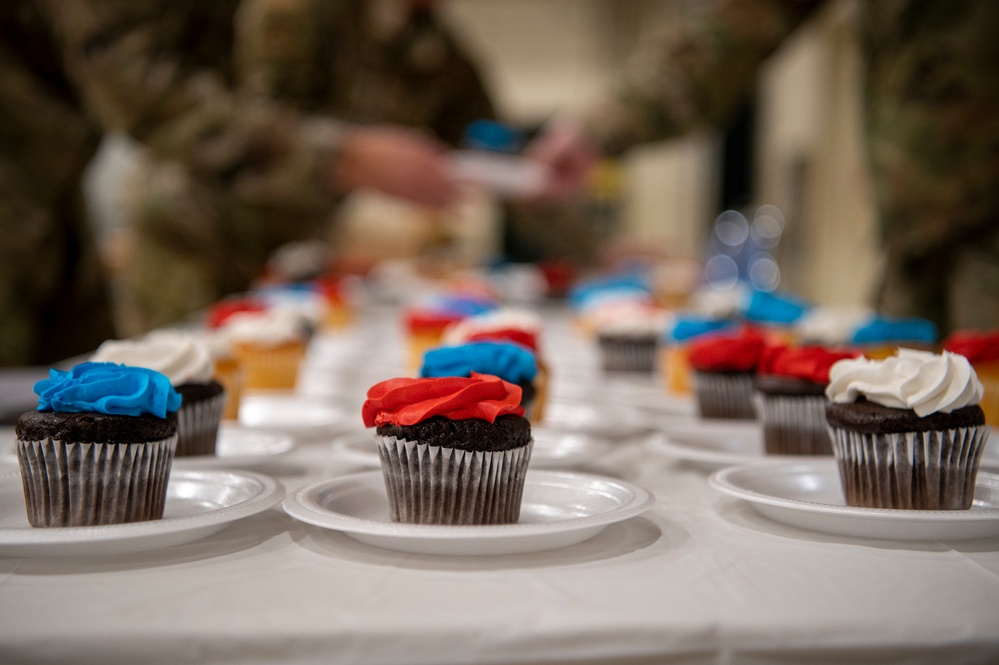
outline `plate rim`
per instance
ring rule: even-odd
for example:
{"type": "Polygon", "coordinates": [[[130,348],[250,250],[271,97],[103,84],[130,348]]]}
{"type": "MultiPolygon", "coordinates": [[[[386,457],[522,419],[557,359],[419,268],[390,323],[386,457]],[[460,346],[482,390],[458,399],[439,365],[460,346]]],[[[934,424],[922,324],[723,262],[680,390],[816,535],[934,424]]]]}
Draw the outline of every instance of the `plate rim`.
{"type": "Polygon", "coordinates": [[[757,455],[722,452],[710,449],[698,451],[693,447],[678,444],[669,434],[668,429],[662,428],[648,438],[646,445],[656,452],[681,461],[715,466],[717,470],[733,466],[771,466],[775,464],[815,461],[824,461],[832,458],[828,455],[769,455],[765,454],[757,455]]]}
{"type": "MultiPolygon", "coordinates": [[[[835,459],[821,462],[800,462],[766,465],[748,465],[730,466],[715,472],[707,480],[713,489],[729,496],[751,502],[798,512],[809,512],[838,517],[862,518],[870,520],[928,523],[983,522],[999,521],[999,509],[938,510],[888,509],[836,505],[766,494],[739,486],[731,478],[741,474],[791,472],[797,470],[835,472],[835,459]]],[[[976,477],[976,484],[999,488],[999,474],[980,471],[976,477]]]]}
{"type": "MultiPolygon", "coordinates": [[[[260,513],[279,503],[285,496],[283,484],[269,476],[244,470],[222,469],[192,469],[171,469],[171,481],[175,473],[179,476],[218,475],[239,476],[259,483],[260,489],[255,495],[241,502],[195,514],[119,524],[46,528],[0,526],[0,547],[50,546],[66,546],[78,544],[90,544],[125,541],[147,537],[159,536],[229,523],[260,513]]],[[[20,471],[0,473],[0,484],[16,480],[20,483],[20,471]]]]}
{"type": "Polygon", "coordinates": [[[587,473],[546,470],[528,471],[525,484],[544,478],[553,481],[593,481],[610,482],[630,492],[632,496],[627,503],[611,510],[595,515],[539,523],[490,525],[433,525],[398,523],[365,519],[331,511],[318,506],[314,502],[305,503],[307,497],[339,484],[370,482],[384,483],[382,472],[376,470],[348,474],[310,484],[293,493],[289,493],[282,503],[282,508],[293,518],[312,525],[342,532],[403,539],[426,539],[464,541],[548,535],[608,525],[638,516],[652,508],[656,503],[655,495],[641,486],[620,479],[587,473]],[[308,520],[302,515],[326,517],[326,523],[308,520]]]}

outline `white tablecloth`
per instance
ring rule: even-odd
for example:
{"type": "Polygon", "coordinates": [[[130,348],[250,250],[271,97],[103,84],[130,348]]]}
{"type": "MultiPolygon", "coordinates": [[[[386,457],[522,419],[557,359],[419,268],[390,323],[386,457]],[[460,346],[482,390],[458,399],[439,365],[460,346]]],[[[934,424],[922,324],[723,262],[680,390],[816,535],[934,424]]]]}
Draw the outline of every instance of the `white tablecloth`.
{"type": "MultiPolygon", "coordinates": [[[[405,554],[364,545],[343,534],[299,523],[275,507],[201,541],[146,553],[80,559],[0,558],[0,663],[62,662],[113,663],[655,663],[999,663],[999,538],[949,542],[900,542],[837,537],[777,524],[759,515],[747,504],[718,494],[707,486],[705,473],[653,453],[642,438],[614,443],[612,451],[580,470],[627,479],[654,492],[658,503],[643,516],[609,527],[591,540],[558,550],[509,556],[457,557],[405,554]]],[[[363,393],[369,380],[404,357],[393,321],[382,316],[327,344],[321,367],[330,375],[331,393],[363,393]]],[[[600,384],[588,343],[560,320],[553,321],[547,339],[558,391],[617,390],[619,385],[600,384]]],[[[302,442],[291,454],[252,470],[276,476],[290,492],[318,480],[361,469],[335,457],[327,441],[302,442]]]]}

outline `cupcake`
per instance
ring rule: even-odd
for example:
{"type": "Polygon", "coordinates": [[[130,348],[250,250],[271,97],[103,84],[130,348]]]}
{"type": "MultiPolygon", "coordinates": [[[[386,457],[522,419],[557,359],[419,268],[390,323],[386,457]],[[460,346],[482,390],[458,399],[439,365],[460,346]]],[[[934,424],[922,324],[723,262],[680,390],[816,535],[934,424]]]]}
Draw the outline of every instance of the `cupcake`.
{"type": "Polygon", "coordinates": [[[706,418],[755,419],[756,415],[754,400],[754,382],[757,365],[766,343],[764,335],[748,325],[736,330],[705,335],[692,343],[688,352],[688,360],[693,370],[693,383],[700,416],[706,418]]]}
{"type": "Polygon", "coordinates": [[[94,362],[114,363],[150,369],[165,375],[184,400],[177,414],[178,424],[177,456],[214,455],[218,430],[225,403],[224,386],[213,378],[213,362],[207,345],[190,334],[176,331],[161,331],[137,340],[109,340],[100,345],[90,360],[94,362]]]}
{"type": "Polygon", "coordinates": [[[715,319],[692,315],[681,315],[672,320],[666,327],[659,343],[659,367],[667,388],[670,392],[681,395],[692,394],[692,372],[688,358],[689,345],[695,340],[707,334],[732,329],[738,324],[729,319],[715,319]]]}
{"type": "Polygon", "coordinates": [[[926,510],[954,510],[971,508],[979,460],[989,433],[979,403],[983,388],[967,358],[947,352],[940,354],[901,348],[897,355],[883,360],[858,359],[837,361],[830,370],[827,417],[847,506],[926,510]]]}
{"type": "Polygon", "coordinates": [[[309,326],[300,313],[293,309],[271,307],[260,311],[243,311],[232,314],[221,324],[220,333],[231,342],[233,351],[242,369],[245,390],[292,390],[296,385],[300,366],[305,357],[309,339],[309,326]]]}
{"type": "Polygon", "coordinates": [[[29,523],[35,527],[88,526],[152,520],[162,518],[171,465],[177,440],[177,416],[182,399],[164,375],[145,368],[120,366],[108,363],[83,363],[66,372],[50,369],[50,378],[36,383],[34,390],[39,395],[38,410],[21,415],[15,427],[17,453],[29,523]]]}
{"type": "Polygon", "coordinates": [[[521,405],[525,410],[527,417],[535,422],[539,420],[535,411],[537,367],[535,356],[529,349],[510,342],[496,341],[482,341],[450,346],[444,346],[429,350],[425,355],[418,375],[422,378],[469,377],[474,373],[496,376],[521,388],[521,405]]]}
{"type": "Polygon", "coordinates": [[[795,325],[810,311],[811,305],[791,294],[774,292],[754,291],[750,295],[746,309],[743,315],[745,319],[768,333],[773,338],[785,343],[793,343],[795,339],[795,325]]]}
{"type": "Polygon", "coordinates": [[[819,347],[770,346],[764,349],[759,362],[755,381],[763,430],[765,449],[768,454],[791,455],[832,455],[832,447],[825,414],[828,401],[825,394],[829,379],[829,368],[839,360],[856,357],[859,352],[835,351],[819,347]]]}
{"type": "Polygon", "coordinates": [[[933,322],[919,317],[907,318],[897,318],[876,316],[863,324],[854,333],[849,345],[859,348],[869,359],[883,359],[895,354],[896,350],[901,347],[930,351],[935,351],[938,339],[937,328],[933,322]]]}
{"type": "Polygon", "coordinates": [[[520,388],[494,376],[475,374],[467,378],[392,379],[373,385],[361,410],[365,427],[376,427],[376,439],[393,522],[452,525],[509,524],[518,522],[525,477],[532,447],[531,429],[520,404],[520,388]]]}
{"type": "Polygon", "coordinates": [[[445,330],[450,326],[472,316],[480,315],[496,309],[497,305],[492,299],[481,295],[462,296],[436,296],[421,304],[408,308],[404,313],[404,324],[409,350],[409,363],[414,370],[420,366],[424,352],[441,344],[445,330]]]}
{"type": "Polygon", "coordinates": [[[609,372],[630,372],[651,374],[655,372],[659,341],[666,323],[666,313],[659,308],[635,302],[622,302],[607,305],[591,313],[590,320],[595,330],[603,370],[609,372]]]}
{"type": "Polygon", "coordinates": [[[945,340],[943,349],[964,356],[969,360],[983,386],[984,393],[980,405],[985,415],[986,423],[994,427],[999,425],[999,328],[988,332],[970,331],[959,331],[954,333],[945,340]]]}
{"type": "Polygon", "coordinates": [[[548,398],[548,388],[551,378],[551,370],[542,353],[541,346],[542,323],[540,317],[534,312],[512,308],[503,308],[488,313],[467,318],[446,328],[442,340],[444,344],[450,346],[478,341],[507,341],[529,349],[534,355],[537,371],[533,381],[534,387],[533,405],[528,409],[529,418],[535,422],[541,421],[548,398]]]}

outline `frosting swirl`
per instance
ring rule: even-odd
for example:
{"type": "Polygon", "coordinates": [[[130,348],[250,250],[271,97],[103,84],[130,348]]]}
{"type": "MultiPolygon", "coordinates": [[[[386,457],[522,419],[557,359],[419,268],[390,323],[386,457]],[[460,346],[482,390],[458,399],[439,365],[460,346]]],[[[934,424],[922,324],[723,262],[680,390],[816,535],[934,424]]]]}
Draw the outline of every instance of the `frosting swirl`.
{"type": "Polygon", "coordinates": [[[946,350],[966,357],[971,362],[994,362],[999,361],[999,329],[987,332],[965,331],[955,332],[947,338],[944,344],[946,350]]]}
{"type": "Polygon", "coordinates": [[[207,327],[212,328],[219,328],[232,316],[238,313],[245,312],[261,312],[267,309],[267,305],[257,299],[249,298],[233,298],[224,300],[216,304],[208,311],[205,321],[207,327]]]}
{"type": "Polygon", "coordinates": [[[455,376],[468,377],[472,372],[497,376],[510,383],[521,384],[533,381],[537,373],[537,366],[534,354],[527,349],[508,342],[484,341],[455,346],[438,347],[425,353],[422,366],[420,370],[420,376],[426,378],[455,376]]]}
{"type": "Polygon", "coordinates": [[[521,388],[494,376],[472,373],[471,377],[425,378],[399,378],[383,381],[368,389],[367,398],[362,407],[362,417],[366,428],[390,424],[405,426],[413,425],[435,416],[442,416],[452,420],[479,419],[493,423],[499,416],[506,415],[524,416],[525,411],[520,405],[522,393],[521,388]]]}
{"type": "Polygon", "coordinates": [[[213,378],[213,364],[211,352],[207,344],[190,335],[178,332],[160,331],[139,340],[108,340],[100,345],[90,360],[94,362],[114,363],[151,369],[166,375],[173,386],[191,383],[210,383],[213,378]]]}
{"type": "Polygon", "coordinates": [[[534,312],[509,308],[505,308],[485,314],[468,318],[449,326],[445,331],[443,341],[451,345],[484,340],[508,340],[522,345],[536,351],[541,329],[541,320],[534,312]]]}
{"type": "Polygon", "coordinates": [[[937,341],[938,335],[935,324],[931,321],[919,317],[903,319],[876,317],[855,331],[852,340],[853,344],[867,344],[889,342],[914,342],[932,344],[937,341]]]}
{"type": "Polygon", "coordinates": [[[304,339],[308,323],[297,312],[283,308],[272,308],[255,312],[247,311],[236,313],[226,319],[222,329],[227,337],[233,342],[245,342],[267,346],[278,346],[284,343],[304,339]]]}
{"type": "Polygon", "coordinates": [[[765,338],[760,332],[751,327],[746,326],[737,331],[706,334],[692,342],[688,351],[688,361],[693,368],[700,371],[719,372],[751,372],[755,370],[765,346],[765,338]]]}
{"type": "Polygon", "coordinates": [[[147,368],[95,362],[87,362],[76,365],[68,372],[51,369],[48,378],[35,383],[34,392],[39,396],[38,411],[50,411],[74,413],[95,412],[110,415],[136,416],[148,414],[162,418],[178,410],[181,404],[181,396],[173,389],[168,378],[161,373],[147,368]]]}
{"type": "Polygon", "coordinates": [[[804,347],[770,346],[763,349],[757,369],[757,373],[763,375],[771,375],[799,379],[823,385],[829,383],[829,369],[836,361],[857,357],[860,353],[849,351],[834,351],[819,347],[804,347]]]}
{"type": "Polygon", "coordinates": [[[837,361],[830,369],[830,382],[825,394],[834,403],[850,403],[862,396],[868,400],[887,407],[913,410],[920,418],[937,412],[948,413],[966,406],[979,404],[983,393],[982,385],[966,357],[945,351],[941,354],[902,348],[896,355],[882,360],[870,360],[861,358],[837,361]]]}

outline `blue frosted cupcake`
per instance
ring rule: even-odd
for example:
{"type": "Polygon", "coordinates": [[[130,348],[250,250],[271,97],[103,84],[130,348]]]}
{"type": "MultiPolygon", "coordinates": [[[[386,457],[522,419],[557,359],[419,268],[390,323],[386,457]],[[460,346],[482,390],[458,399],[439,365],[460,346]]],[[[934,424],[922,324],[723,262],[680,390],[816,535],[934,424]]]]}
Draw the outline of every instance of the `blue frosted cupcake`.
{"type": "Polygon", "coordinates": [[[38,410],[21,415],[15,427],[17,452],[29,523],[36,527],[87,526],[152,520],[162,518],[168,480],[177,441],[177,411],[182,400],[165,375],[145,368],[120,366],[110,363],[83,363],[66,372],[50,369],[50,378],[38,382],[34,389],[39,398],[38,410]]]}

